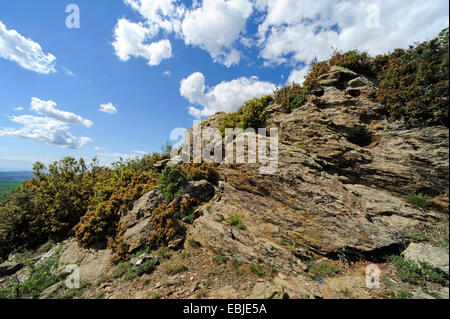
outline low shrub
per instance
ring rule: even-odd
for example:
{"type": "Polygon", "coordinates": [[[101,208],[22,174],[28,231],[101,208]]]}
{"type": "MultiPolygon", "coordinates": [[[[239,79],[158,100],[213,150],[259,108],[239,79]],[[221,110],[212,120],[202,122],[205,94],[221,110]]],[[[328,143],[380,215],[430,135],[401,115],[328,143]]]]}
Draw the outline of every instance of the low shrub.
{"type": "Polygon", "coordinates": [[[157,188],[161,190],[165,197],[168,202],[172,201],[182,190],[189,182],[188,176],[186,174],[183,170],[181,166],[176,165],[174,166],[166,166],[163,170],[158,180],[157,188]]]}
{"type": "Polygon", "coordinates": [[[237,214],[233,214],[227,219],[227,223],[239,229],[244,230],[246,229],[246,227],[243,223],[240,216],[237,214]]]}
{"type": "Polygon", "coordinates": [[[266,120],[266,107],[273,101],[273,97],[271,95],[267,95],[260,98],[255,98],[245,102],[236,112],[224,115],[220,124],[219,129],[224,137],[225,133],[225,128],[240,128],[244,129],[251,128],[257,129],[263,127],[266,120]]]}
{"type": "Polygon", "coordinates": [[[250,266],[250,271],[256,275],[260,277],[263,277],[266,273],[265,269],[259,264],[257,263],[252,263],[250,266]]]}
{"type": "Polygon", "coordinates": [[[189,179],[193,181],[206,180],[215,186],[218,182],[220,177],[219,173],[216,168],[217,164],[213,163],[194,163],[190,162],[182,165],[184,171],[189,179]]]}
{"type": "Polygon", "coordinates": [[[419,193],[420,194],[411,195],[407,197],[406,196],[406,201],[410,204],[417,207],[424,209],[430,208],[429,207],[429,202],[428,204],[429,197],[426,195],[419,193]]]}

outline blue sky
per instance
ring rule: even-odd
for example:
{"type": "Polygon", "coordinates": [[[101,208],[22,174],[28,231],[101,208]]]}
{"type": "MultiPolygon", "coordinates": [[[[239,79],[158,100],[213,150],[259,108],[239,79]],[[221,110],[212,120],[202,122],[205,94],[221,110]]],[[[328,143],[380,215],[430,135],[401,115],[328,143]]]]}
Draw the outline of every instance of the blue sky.
{"type": "Polygon", "coordinates": [[[200,119],[219,111],[234,111],[244,100],[271,92],[275,86],[290,81],[301,82],[308,69],[307,65],[313,58],[326,59],[334,48],[345,50],[357,48],[376,54],[387,52],[397,47],[407,47],[411,42],[430,39],[448,24],[448,1],[342,1],[320,0],[316,1],[216,0],[192,1],[160,0],[100,0],[42,1],[16,0],[0,2],[0,170],[30,170],[36,160],[48,163],[67,155],[89,159],[97,155],[105,164],[123,157],[159,151],[169,137],[172,129],[179,127],[189,128],[195,119],[200,119]],[[80,28],[66,28],[66,7],[75,3],[80,9],[80,28]],[[101,112],[101,105],[109,105],[108,112],[101,112]]]}

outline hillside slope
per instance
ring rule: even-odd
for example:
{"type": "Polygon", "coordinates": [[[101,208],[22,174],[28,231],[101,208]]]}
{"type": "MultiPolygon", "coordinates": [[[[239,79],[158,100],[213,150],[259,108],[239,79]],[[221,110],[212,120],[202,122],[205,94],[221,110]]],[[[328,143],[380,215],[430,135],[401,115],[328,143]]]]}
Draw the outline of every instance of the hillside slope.
{"type": "MultiPolygon", "coordinates": [[[[272,175],[260,175],[258,164],[220,164],[218,168],[220,175],[219,182],[190,181],[171,203],[164,204],[165,198],[159,189],[148,192],[123,214],[120,221],[120,241],[127,257],[117,264],[110,263],[114,252],[110,249],[80,247],[72,237],[60,243],[49,243],[39,250],[12,254],[0,267],[0,285],[4,286],[3,296],[11,296],[14,283],[25,296],[28,288],[42,298],[76,297],[95,298],[341,298],[448,297],[448,206],[449,130],[443,126],[412,127],[401,121],[387,121],[386,108],[374,99],[378,86],[366,77],[345,68],[334,66],[320,78],[303,106],[291,111],[279,104],[271,103],[266,110],[265,128],[279,128],[279,154],[277,172],[272,175]],[[170,213],[188,209],[187,217],[175,223],[167,247],[151,251],[153,239],[168,234],[165,228],[172,221],[170,213]],[[65,289],[62,274],[66,264],[78,264],[83,286],[76,290],[65,289]],[[381,269],[380,288],[370,290],[366,285],[365,268],[374,263],[381,269]],[[33,277],[33,269],[43,269],[49,279],[40,287],[29,288],[29,279],[33,277]],[[414,259],[427,263],[415,267],[414,259]],[[29,259],[34,260],[32,268],[26,266],[29,259]]],[[[219,127],[224,113],[219,113],[201,122],[204,127],[219,127]]],[[[167,160],[154,164],[160,170],[169,164],[167,160]]]]}

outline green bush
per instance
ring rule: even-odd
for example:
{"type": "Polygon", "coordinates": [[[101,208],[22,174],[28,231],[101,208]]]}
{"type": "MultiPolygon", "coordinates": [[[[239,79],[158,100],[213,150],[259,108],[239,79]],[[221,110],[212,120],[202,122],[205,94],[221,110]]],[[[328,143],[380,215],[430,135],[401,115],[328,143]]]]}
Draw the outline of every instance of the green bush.
{"type": "Polygon", "coordinates": [[[240,128],[244,129],[251,128],[257,129],[263,127],[266,119],[266,108],[273,100],[272,95],[267,95],[260,98],[255,98],[244,103],[236,112],[224,115],[219,129],[224,136],[226,128],[240,128]]]}
{"type": "Polygon", "coordinates": [[[303,86],[299,94],[295,97],[291,104],[290,109],[291,111],[300,107],[306,103],[308,94],[309,94],[309,87],[305,86],[303,86]]]}
{"type": "MultiPolygon", "coordinates": [[[[273,94],[274,103],[282,105],[286,110],[295,109],[292,105],[293,104],[295,99],[302,93],[302,87],[298,84],[293,82],[291,83],[286,85],[280,88],[277,88],[273,94]]],[[[298,102],[297,100],[296,104],[297,106],[298,102]]]]}
{"type": "Polygon", "coordinates": [[[357,50],[347,51],[349,52],[343,52],[335,50],[330,59],[320,62],[314,60],[311,65],[312,70],[306,77],[303,86],[312,88],[317,85],[318,79],[319,77],[329,71],[332,66],[338,66],[346,68],[368,77],[376,77],[377,71],[374,67],[373,59],[365,52],[361,52],[357,50]]]}
{"type": "Polygon", "coordinates": [[[380,88],[377,94],[377,100],[388,108],[390,117],[394,120],[403,119],[407,122],[413,124],[428,125],[439,124],[448,126],[449,80],[449,59],[448,28],[442,32],[438,38],[411,47],[407,50],[399,49],[388,55],[387,61],[378,76],[380,88]]]}
{"type": "Polygon", "coordinates": [[[165,197],[168,202],[172,201],[182,190],[184,186],[188,184],[189,180],[186,173],[183,170],[181,166],[177,165],[171,167],[167,165],[163,170],[158,180],[157,188],[161,190],[165,197]]]}

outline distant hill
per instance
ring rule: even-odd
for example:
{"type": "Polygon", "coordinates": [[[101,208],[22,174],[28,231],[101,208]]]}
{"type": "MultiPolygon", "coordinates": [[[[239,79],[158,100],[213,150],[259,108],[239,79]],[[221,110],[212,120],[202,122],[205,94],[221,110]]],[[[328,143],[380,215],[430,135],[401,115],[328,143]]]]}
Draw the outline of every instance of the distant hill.
{"type": "Polygon", "coordinates": [[[19,171],[17,172],[0,172],[0,182],[22,182],[29,179],[33,178],[34,176],[32,172],[24,171],[19,171]]]}

